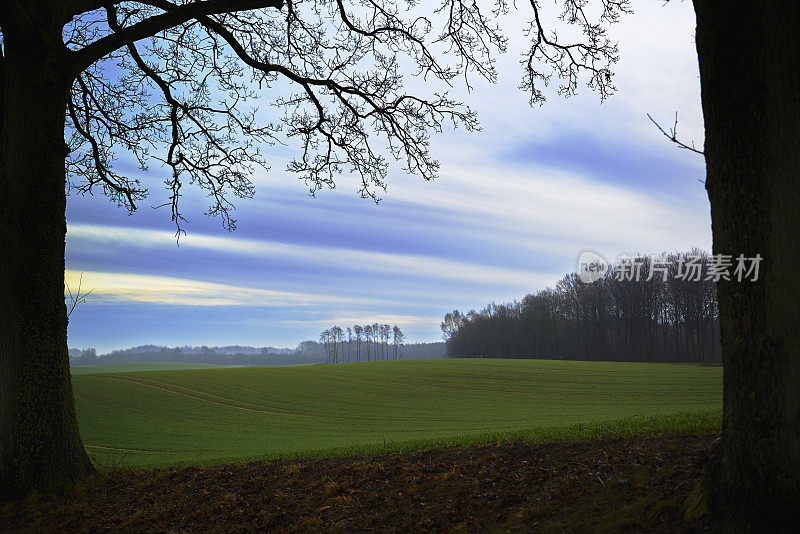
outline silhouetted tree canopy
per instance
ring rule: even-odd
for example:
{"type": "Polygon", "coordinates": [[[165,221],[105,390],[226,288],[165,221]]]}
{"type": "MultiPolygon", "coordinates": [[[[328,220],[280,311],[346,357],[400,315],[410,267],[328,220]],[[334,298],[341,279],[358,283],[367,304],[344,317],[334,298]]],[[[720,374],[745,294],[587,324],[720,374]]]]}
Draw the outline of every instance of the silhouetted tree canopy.
{"type": "Polygon", "coordinates": [[[529,358],[630,361],[721,362],[719,317],[715,283],[708,254],[698,249],[690,252],[665,255],[655,267],[653,257],[643,256],[629,260],[639,264],[637,278],[628,275],[619,264],[608,270],[602,278],[592,283],[585,283],[574,273],[566,275],[553,287],[527,295],[520,301],[488,305],[484,309],[463,314],[457,310],[447,314],[442,324],[449,357],[529,358]],[[680,258],[694,258],[698,267],[695,273],[687,273],[680,258]]]}
{"type": "MultiPolygon", "coordinates": [[[[69,189],[79,193],[103,192],[120,205],[134,211],[149,192],[132,171],[119,170],[114,162],[124,155],[138,162],[140,169],[162,175],[168,194],[165,203],[179,229],[183,220],[179,203],[184,186],[193,185],[207,192],[210,202],[207,214],[220,216],[225,227],[234,228],[232,197],[250,197],[254,191],[250,177],[256,166],[268,167],[270,158],[263,153],[264,146],[288,143],[299,150],[286,168],[308,183],[311,192],[333,186],[336,176],[345,172],[360,177],[360,195],[378,200],[391,158],[400,161],[403,169],[427,179],[435,177],[440,165],[429,152],[429,132],[440,131],[447,123],[473,130],[479,126],[474,112],[442,91],[416,95],[403,88],[406,73],[441,82],[444,88],[462,78],[468,87],[472,76],[496,79],[495,56],[507,47],[497,21],[511,7],[503,0],[484,7],[460,0],[445,0],[433,11],[411,1],[279,0],[148,0],[134,2],[64,2],[64,51],[73,79],[67,113],[69,189]],[[263,109],[275,106],[281,115],[274,122],[263,109]]],[[[603,99],[613,91],[611,66],[617,59],[617,47],[606,36],[606,26],[631,9],[627,1],[604,0],[593,21],[583,2],[566,1],[560,18],[583,33],[584,39],[564,44],[542,22],[539,4],[533,3],[527,32],[533,42],[522,60],[524,75],[521,85],[536,105],[546,100],[543,90],[554,74],[560,81],[559,93],[574,95],[582,75],[603,99]]]]}

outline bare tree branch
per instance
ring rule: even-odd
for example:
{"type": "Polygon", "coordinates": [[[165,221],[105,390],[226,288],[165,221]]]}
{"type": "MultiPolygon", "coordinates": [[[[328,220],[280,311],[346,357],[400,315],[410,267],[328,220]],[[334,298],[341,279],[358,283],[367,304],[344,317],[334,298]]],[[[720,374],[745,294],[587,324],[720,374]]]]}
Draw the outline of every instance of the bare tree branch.
{"type": "Polygon", "coordinates": [[[651,122],[658,128],[660,132],[679,147],[704,156],[704,151],[695,148],[694,141],[691,142],[690,146],[677,139],[677,133],[678,113],[676,110],[674,124],[669,133],[663,129],[659,123],[649,114],[647,115],[651,122]]]}
{"type": "MultiPolygon", "coordinates": [[[[231,195],[247,198],[255,193],[250,178],[256,166],[268,167],[259,147],[276,143],[294,145],[298,152],[285,168],[305,181],[312,195],[324,188],[334,188],[339,175],[355,176],[360,196],[378,201],[386,186],[390,160],[401,162],[403,170],[429,180],[437,176],[440,164],[430,153],[430,135],[448,124],[479,130],[476,114],[445,91],[461,75],[469,90],[473,74],[495,82],[495,57],[506,50],[507,40],[500,30],[498,18],[510,12],[509,3],[499,0],[489,9],[472,0],[442,0],[438,7],[423,14],[415,0],[284,0],[254,0],[142,0],[126,2],[76,0],[72,9],[82,9],[64,29],[64,43],[75,62],[76,71],[68,117],[69,154],[66,160],[70,187],[82,194],[100,186],[113,200],[133,211],[146,193],[132,168],[121,175],[112,170],[119,149],[136,160],[144,177],[153,161],[169,170],[163,181],[169,198],[155,207],[168,206],[180,236],[184,219],[179,205],[185,185],[194,185],[210,198],[207,214],[219,216],[225,229],[235,228],[231,195]],[[403,73],[409,71],[427,81],[427,95],[406,92],[403,73]],[[266,102],[284,113],[276,122],[265,121],[263,112],[249,102],[266,102]]],[[[521,85],[529,91],[531,104],[543,102],[542,86],[554,74],[563,79],[560,94],[575,94],[578,81],[588,77],[588,84],[604,98],[613,92],[610,70],[618,51],[607,35],[607,27],[630,9],[628,0],[598,0],[602,9],[591,19],[584,0],[561,0],[561,21],[576,28],[579,39],[566,43],[544,26],[545,16],[537,0],[533,0],[529,30],[533,43],[523,59],[526,74],[521,85]]]]}
{"type": "Polygon", "coordinates": [[[68,305],[67,318],[69,318],[77,306],[82,303],[85,303],[86,297],[92,293],[93,289],[81,294],[82,278],[82,273],[81,273],[78,286],[75,294],[73,295],[68,283],[65,282],[66,289],[68,294],[69,301],[68,305]]]}
{"type": "Polygon", "coordinates": [[[283,0],[199,0],[176,6],[169,11],[146,19],[127,28],[123,31],[114,33],[93,42],[74,54],[74,65],[76,72],[80,72],[96,61],[124,46],[155,35],[161,32],[183,24],[199,16],[210,15],[265,8],[274,8],[281,9],[283,5],[283,0]]]}
{"type": "Polygon", "coordinates": [[[538,84],[548,85],[554,73],[561,82],[557,93],[567,97],[576,94],[581,72],[589,75],[587,86],[598,92],[602,101],[616,90],[612,82],[612,67],[618,60],[618,46],[611,42],[607,34],[607,27],[618,21],[621,15],[633,12],[629,0],[601,0],[602,11],[597,20],[591,21],[586,12],[588,0],[564,0],[564,8],[559,18],[568,24],[579,28],[587,41],[567,43],[560,42],[555,30],[548,31],[544,25],[538,0],[530,0],[534,17],[526,31],[526,35],[532,38],[532,44],[522,61],[526,73],[520,88],[529,92],[531,105],[542,103],[547,99],[538,84]],[[539,70],[537,64],[544,64],[551,72],[546,73],[539,70]]]}
{"type": "Polygon", "coordinates": [[[135,201],[145,197],[145,190],[138,187],[140,182],[129,180],[116,174],[111,168],[107,147],[100,143],[91,130],[92,116],[90,111],[89,100],[91,96],[88,89],[81,76],[77,76],[77,83],[81,90],[80,95],[83,105],[82,109],[85,114],[82,123],[72,99],[68,100],[68,113],[75,131],[90,143],[91,153],[92,171],[84,173],[88,180],[86,185],[78,186],[77,191],[84,193],[91,193],[93,186],[99,183],[103,183],[104,191],[117,200],[119,204],[129,206],[131,210],[136,210],[135,201]]]}

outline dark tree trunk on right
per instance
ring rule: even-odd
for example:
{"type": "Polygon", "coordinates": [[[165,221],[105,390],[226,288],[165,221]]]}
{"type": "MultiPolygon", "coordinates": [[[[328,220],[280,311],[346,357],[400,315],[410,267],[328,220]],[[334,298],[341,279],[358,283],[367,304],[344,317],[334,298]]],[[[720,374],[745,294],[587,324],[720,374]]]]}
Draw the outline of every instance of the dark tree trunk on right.
{"type": "Polygon", "coordinates": [[[710,200],[715,253],[764,257],[758,282],[719,282],[718,291],[724,370],[724,410],[723,437],[713,466],[709,500],[713,510],[727,529],[791,528],[800,507],[800,56],[800,2],[786,1],[771,2],[694,0],[697,17],[697,43],[706,134],[707,188],[710,200]]]}

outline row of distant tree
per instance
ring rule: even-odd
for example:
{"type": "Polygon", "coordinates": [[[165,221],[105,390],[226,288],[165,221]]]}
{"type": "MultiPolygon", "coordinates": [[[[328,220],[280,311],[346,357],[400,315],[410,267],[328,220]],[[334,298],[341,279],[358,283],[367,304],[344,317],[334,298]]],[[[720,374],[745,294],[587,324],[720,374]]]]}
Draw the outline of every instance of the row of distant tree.
{"type": "Polygon", "coordinates": [[[279,349],[272,347],[248,347],[244,346],[210,347],[205,346],[197,347],[170,347],[150,345],[144,345],[115,351],[98,356],[95,349],[70,349],[70,365],[84,365],[151,362],[195,363],[237,365],[285,365],[309,363],[321,363],[317,354],[306,354],[293,349],[279,349]]]}
{"type": "MultiPolygon", "coordinates": [[[[130,354],[136,354],[157,353],[166,350],[186,355],[200,355],[223,354],[227,355],[236,354],[249,354],[253,355],[262,354],[291,354],[297,349],[285,348],[244,346],[240,345],[216,346],[198,346],[186,345],[171,348],[159,345],[146,344],[124,349],[116,349],[104,356],[108,356],[123,357],[130,354]]],[[[70,349],[70,358],[97,356],[95,349],[70,349]]]]}
{"type": "Polygon", "coordinates": [[[374,323],[365,325],[356,325],[343,329],[337,325],[325,330],[319,335],[319,341],[324,350],[326,363],[355,362],[395,359],[400,359],[400,349],[404,344],[405,336],[401,329],[396,325],[374,323]]]}
{"type": "Polygon", "coordinates": [[[553,287],[526,296],[520,301],[489,305],[480,311],[471,311],[465,314],[456,310],[446,315],[441,325],[449,357],[536,358],[629,361],[663,361],[715,363],[721,361],[719,317],[713,263],[705,252],[696,249],[687,254],[670,254],[656,264],[651,257],[634,257],[640,271],[636,279],[622,272],[631,265],[612,265],[598,281],[584,283],[576,273],[568,274],[553,287]],[[689,256],[698,257],[699,270],[687,278],[681,271],[689,256]]]}
{"type": "Polygon", "coordinates": [[[91,364],[96,363],[97,359],[96,348],[80,349],[74,349],[69,349],[69,355],[70,363],[79,365],[84,364],[91,364]]]}
{"type": "MultiPolygon", "coordinates": [[[[331,346],[311,340],[300,343],[296,349],[265,347],[233,346],[219,347],[169,347],[153,345],[144,345],[115,351],[99,356],[94,348],[84,349],[71,348],[69,352],[71,365],[89,365],[123,363],[168,362],[203,363],[238,365],[281,365],[325,363],[330,355],[331,346]]],[[[446,353],[445,343],[423,343],[403,344],[404,336],[398,338],[397,353],[395,357],[394,337],[389,347],[383,347],[383,354],[389,353],[391,357],[420,358],[444,358],[446,353]]],[[[351,343],[349,357],[345,341],[341,342],[337,350],[337,361],[356,361],[356,344],[354,339],[351,343]]],[[[361,360],[375,359],[374,355],[382,353],[375,349],[374,342],[368,347],[362,329],[362,339],[359,351],[361,360]]]]}

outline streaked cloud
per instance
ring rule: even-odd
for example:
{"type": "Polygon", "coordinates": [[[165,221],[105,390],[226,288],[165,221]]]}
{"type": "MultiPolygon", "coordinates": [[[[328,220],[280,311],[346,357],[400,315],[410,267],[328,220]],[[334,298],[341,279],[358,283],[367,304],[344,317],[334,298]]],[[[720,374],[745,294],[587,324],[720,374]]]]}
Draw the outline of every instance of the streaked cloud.
{"type": "MultiPolygon", "coordinates": [[[[419,278],[449,279],[475,282],[489,280],[496,280],[513,285],[535,285],[552,281],[554,274],[548,274],[454,261],[440,258],[398,253],[397,254],[332,247],[316,247],[261,240],[239,238],[231,236],[219,237],[200,234],[189,234],[181,239],[180,246],[212,250],[236,255],[255,256],[269,260],[280,258],[311,264],[322,263],[328,266],[388,275],[412,275],[419,278]]],[[[164,231],[93,225],[75,224],[68,227],[68,239],[90,241],[97,245],[110,244],[117,246],[135,246],[144,248],[175,247],[175,242],[173,233],[164,231]]]]}
{"type": "MultiPolygon", "coordinates": [[[[295,293],[223,284],[212,283],[173,277],[156,276],[117,272],[81,272],[68,269],[65,273],[66,283],[72,288],[78,287],[79,280],[85,291],[91,291],[92,302],[98,303],[119,302],[136,302],[158,304],[190,306],[250,306],[271,307],[294,306],[316,306],[323,303],[342,303],[342,298],[328,295],[295,293]]],[[[349,303],[368,303],[373,301],[363,299],[348,299],[349,303]]]]}

